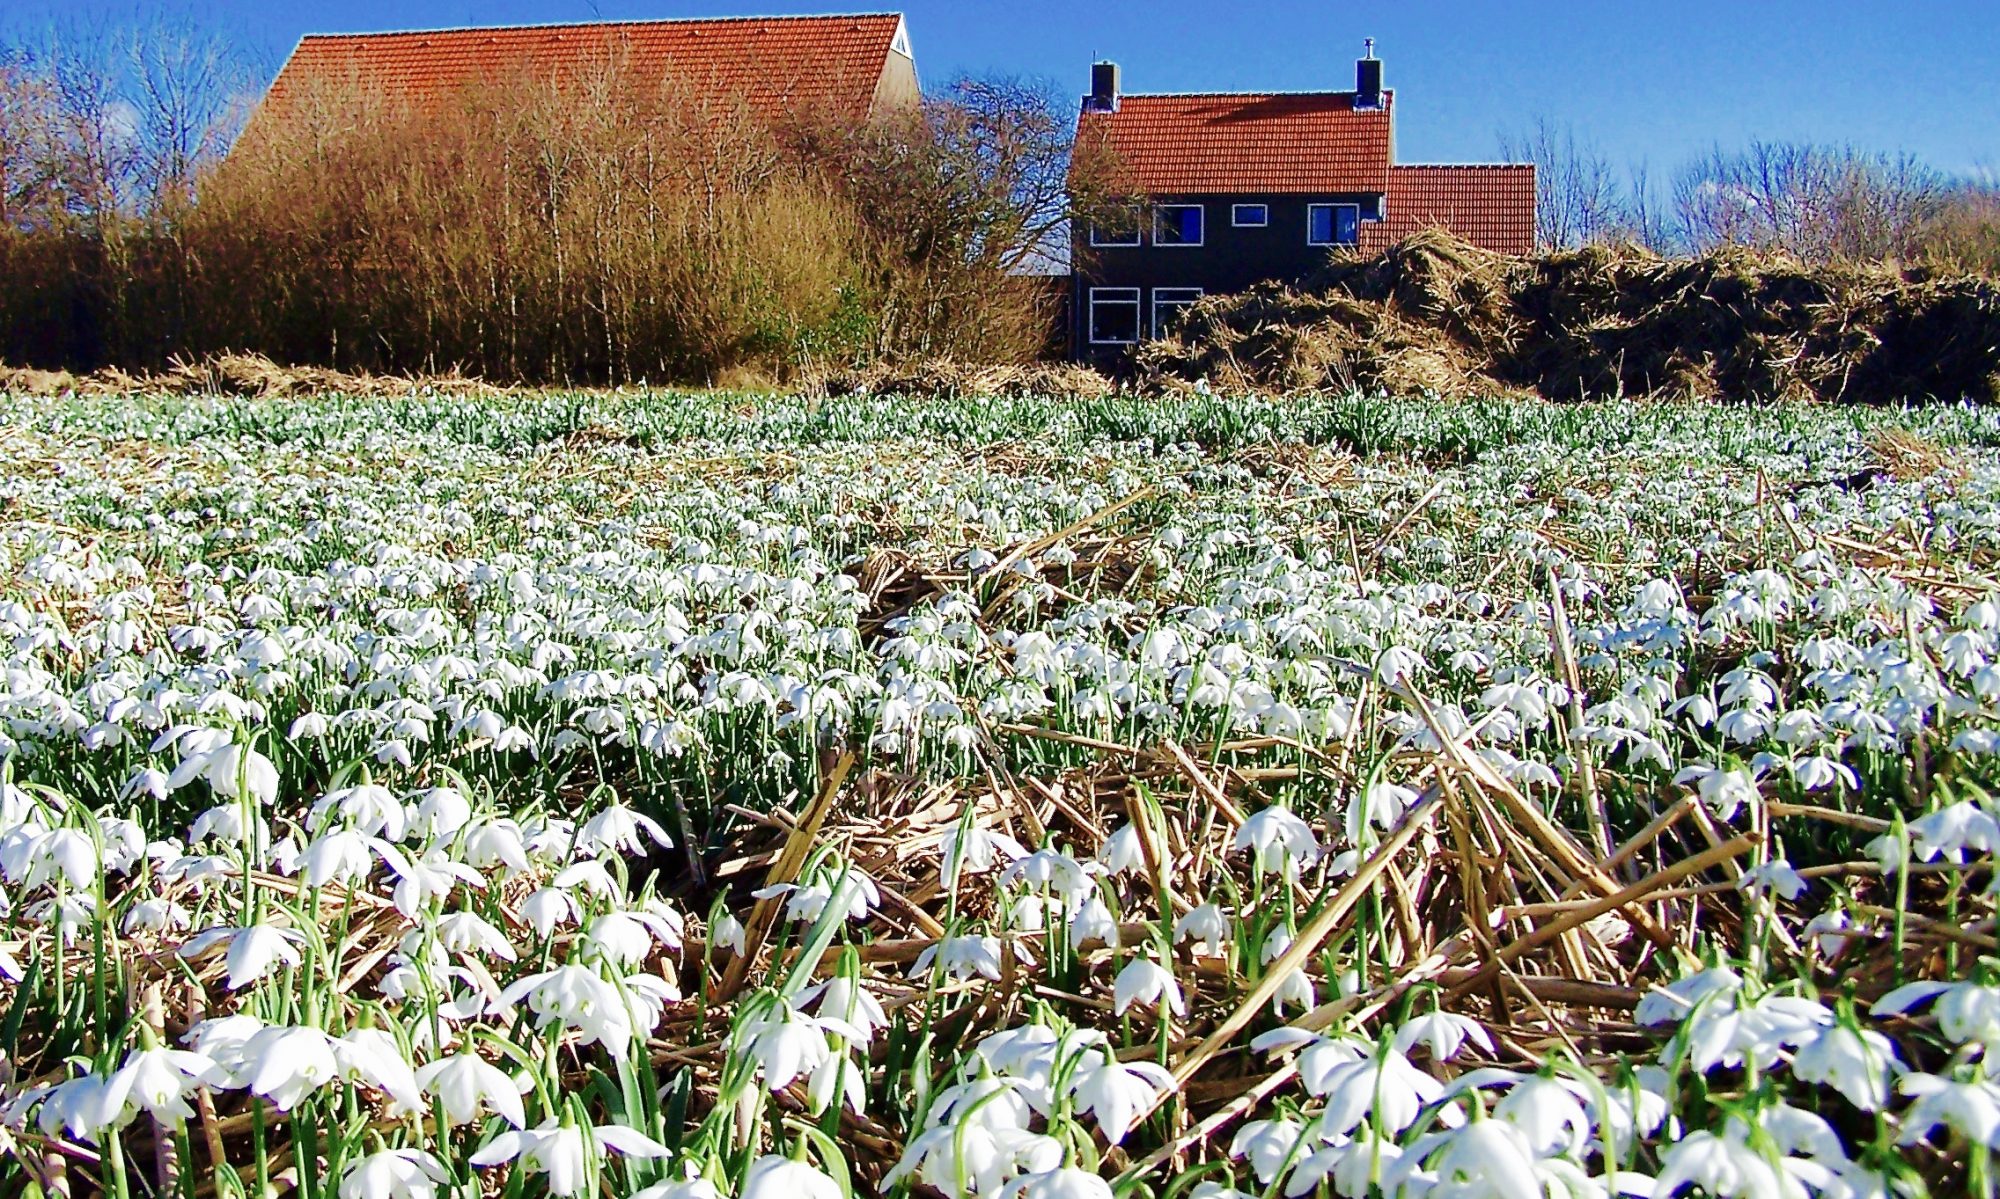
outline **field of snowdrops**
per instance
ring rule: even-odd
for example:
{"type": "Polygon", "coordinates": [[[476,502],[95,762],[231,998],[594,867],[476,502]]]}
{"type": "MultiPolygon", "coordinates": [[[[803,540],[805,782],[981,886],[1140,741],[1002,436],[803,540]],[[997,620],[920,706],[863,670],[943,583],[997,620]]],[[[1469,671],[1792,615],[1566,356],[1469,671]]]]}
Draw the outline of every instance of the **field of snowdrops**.
{"type": "Polygon", "coordinates": [[[1306,400],[817,400],[621,393],[498,397],[0,400],[0,1195],[605,1196],[614,1199],[1457,1197],[1990,1195],[2000,1130],[2000,948],[1994,923],[2000,736],[2000,413],[1306,400]]]}

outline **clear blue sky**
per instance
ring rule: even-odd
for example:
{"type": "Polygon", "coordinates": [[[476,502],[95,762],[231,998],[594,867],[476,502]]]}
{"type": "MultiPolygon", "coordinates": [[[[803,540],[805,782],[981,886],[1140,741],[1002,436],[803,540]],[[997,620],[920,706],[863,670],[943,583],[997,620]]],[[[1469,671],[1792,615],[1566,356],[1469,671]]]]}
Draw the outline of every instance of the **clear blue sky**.
{"type": "MultiPolygon", "coordinates": [[[[1619,162],[1646,160],[1664,172],[1716,142],[1731,148],[1756,137],[1851,143],[1866,149],[1910,153],[1951,172],[2000,169],[2000,0],[1907,0],[1890,4],[1840,0],[1627,0],[1563,3],[1546,0],[1379,0],[1374,5],[1277,0],[1026,0],[1015,4],[911,0],[900,7],[909,17],[920,72],[930,85],[962,72],[1045,75],[1081,93],[1093,55],[1115,58],[1132,91],[1346,88],[1364,36],[1377,38],[1390,84],[1398,90],[1399,156],[1405,160],[1492,160],[1500,132],[1543,114],[1574,126],[1619,162]]],[[[197,0],[191,11],[245,36],[276,64],[302,33],[583,20],[875,10],[896,7],[830,0],[328,0],[304,5],[255,0],[197,0]]],[[[29,24],[81,10],[123,16],[150,0],[10,0],[11,21],[29,24]]]]}

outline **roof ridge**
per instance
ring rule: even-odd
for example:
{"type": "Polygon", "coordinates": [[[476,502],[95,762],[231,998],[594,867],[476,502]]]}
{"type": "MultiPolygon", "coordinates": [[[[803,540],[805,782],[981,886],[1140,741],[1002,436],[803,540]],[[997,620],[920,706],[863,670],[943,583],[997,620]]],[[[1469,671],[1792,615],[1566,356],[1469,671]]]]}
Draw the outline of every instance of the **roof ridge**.
{"type": "Polygon", "coordinates": [[[1437,162],[1393,163],[1391,169],[1443,169],[1466,170],[1498,170],[1532,168],[1536,164],[1529,162],[1489,162],[1437,162]]]}
{"type": "Polygon", "coordinates": [[[573,29],[604,29],[653,26],[711,24],[735,24],[761,22],[797,22],[895,18],[902,21],[906,15],[897,11],[865,11],[810,14],[746,15],[703,17],[650,18],[615,20],[538,22],[490,25],[467,25],[395,30],[339,32],[309,32],[301,36],[301,41],[316,39],[388,38],[460,33],[490,33],[535,30],[573,29]]]}
{"type": "MultiPolygon", "coordinates": [[[[1274,90],[1252,91],[1180,91],[1158,92],[1123,92],[1119,100],[1146,99],[1246,98],[1285,97],[1351,97],[1359,94],[1352,89],[1344,90],[1274,90]]],[[[1384,89],[1384,95],[1393,95],[1393,89],[1384,89]]]]}

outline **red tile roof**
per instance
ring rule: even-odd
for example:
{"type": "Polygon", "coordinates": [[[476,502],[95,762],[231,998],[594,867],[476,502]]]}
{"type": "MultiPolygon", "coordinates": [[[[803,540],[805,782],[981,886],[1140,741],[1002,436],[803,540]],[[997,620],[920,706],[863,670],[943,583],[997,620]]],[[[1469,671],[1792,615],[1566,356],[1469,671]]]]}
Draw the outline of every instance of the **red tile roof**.
{"type": "Polygon", "coordinates": [[[1383,109],[1355,111],[1353,93],[1299,93],[1295,94],[1188,94],[1123,96],[1115,113],[1085,111],[1080,118],[1079,137],[1102,137],[1137,187],[1151,194],[1280,193],[1381,193],[1387,189],[1391,156],[1391,95],[1385,92],[1383,109]]]}
{"type": "Polygon", "coordinates": [[[1526,254],[1533,252],[1535,233],[1536,179],[1533,165],[1396,165],[1390,172],[1385,221],[1363,222],[1360,249],[1373,254],[1425,227],[1441,226],[1476,245],[1501,253],[1526,254]]]}
{"type": "Polygon", "coordinates": [[[684,81],[705,96],[742,96],[754,111],[768,118],[805,108],[863,119],[868,115],[903,20],[898,14],[604,22],[346,35],[308,35],[302,39],[272,85],[270,99],[278,102],[310,81],[357,81],[399,99],[423,101],[465,86],[522,73],[541,78],[572,68],[624,58],[630,68],[684,81]]]}

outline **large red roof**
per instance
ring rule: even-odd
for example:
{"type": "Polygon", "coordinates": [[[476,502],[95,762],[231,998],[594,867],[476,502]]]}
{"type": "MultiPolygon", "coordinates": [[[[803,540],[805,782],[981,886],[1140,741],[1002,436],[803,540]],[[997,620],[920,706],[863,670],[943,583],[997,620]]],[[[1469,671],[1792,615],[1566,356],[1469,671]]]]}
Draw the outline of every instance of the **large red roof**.
{"type": "Polygon", "coordinates": [[[1355,110],[1353,93],[1295,93],[1291,94],[1186,94],[1121,96],[1117,112],[1084,111],[1080,119],[1079,136],[1102,138],[1138,188],[1155,195],[1241,193],[1384,193],[1392,157],[1391,94],[1385,93],[1382,109],[1355,110]]]}
{"type": "Polygon", "coordinates": [[[419,102],[471,85],[524,75],[542,79],[571,69],[608,62],[685,84],[699,96],[740,98],[766,119],[805,108],[862,119],[869,115],[891,51],[904,26],[900,14],[604,22],[303,37],[271,87],[273,102],[316,82],[338,84],[351,80],[394,98],[419,102]]]}
{"type": "Polygon", "coordinates": [[[1386,220],[1362,223],[1360,249],[1374,253],[1421,229],[1437,225],[1478,246],[1501,253],[1526,255],[1534,250],[1535,233],[1536,178],[1534,165],[1397,165],[1390,170],[1386,220]]]}

